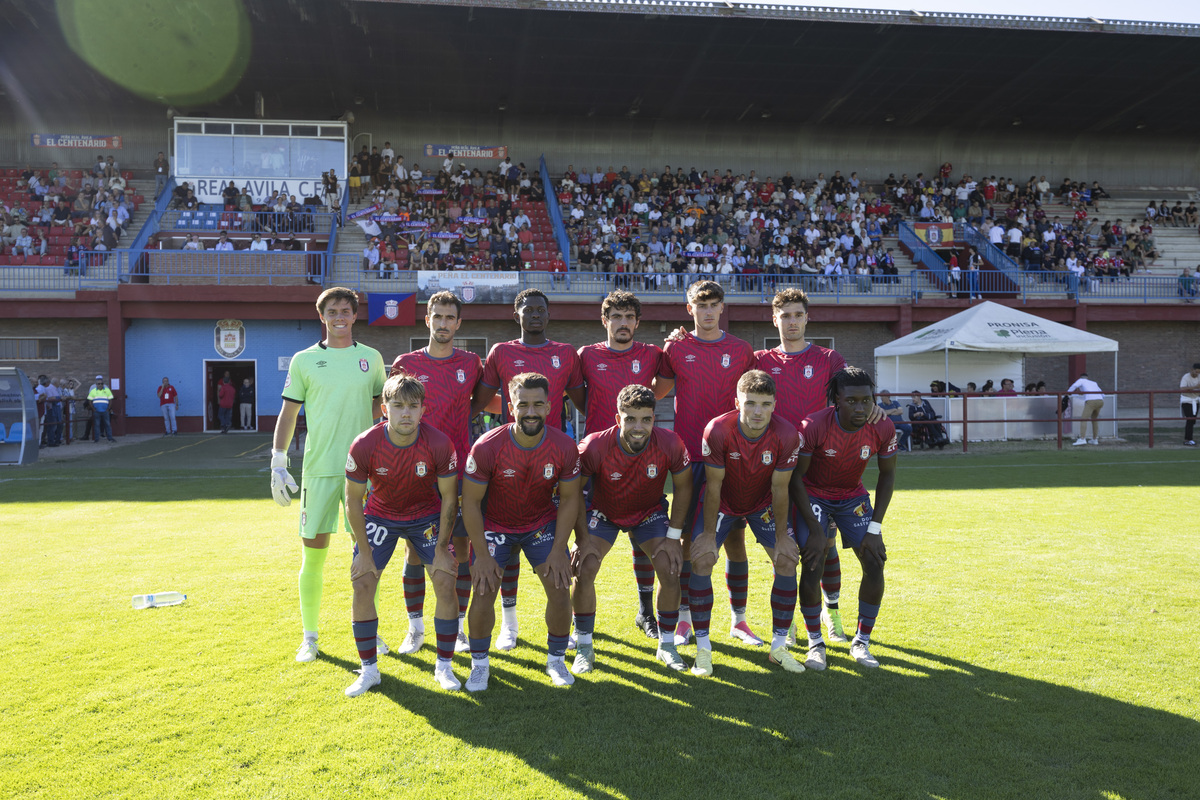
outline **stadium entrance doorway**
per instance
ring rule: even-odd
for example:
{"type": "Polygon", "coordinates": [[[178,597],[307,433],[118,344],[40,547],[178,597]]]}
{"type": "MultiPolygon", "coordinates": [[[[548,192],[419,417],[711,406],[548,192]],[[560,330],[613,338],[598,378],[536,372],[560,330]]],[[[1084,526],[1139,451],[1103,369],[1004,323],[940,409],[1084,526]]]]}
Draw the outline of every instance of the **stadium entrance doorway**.
{"type": "MultiPolygon", "coordinates": [[[[204,432],[219,432],[221,428],[219,415],[218,388],[227,373],[236,392],[242,386],[244,380],[248,378],[255,389],[255,401],[252,405],[249,426],[250,431],[257,431],[257,362],[253,360],[240,361],[219,359],[211,360],[205,359],[204,366],[205,403],[204,432]]],[[[240,405],[235,399],[232,414],[231,432],[241,431],[240,405]]]]}

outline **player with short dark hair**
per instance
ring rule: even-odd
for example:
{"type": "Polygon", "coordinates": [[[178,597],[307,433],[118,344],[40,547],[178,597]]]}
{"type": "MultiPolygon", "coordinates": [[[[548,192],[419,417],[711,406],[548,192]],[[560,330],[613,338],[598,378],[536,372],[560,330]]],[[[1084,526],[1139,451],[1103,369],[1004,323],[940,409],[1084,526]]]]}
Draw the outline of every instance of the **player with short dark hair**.
{"type": "Polygon", "coordinates": [[[323,572],[330,536],[337,526],[339,505],[343,508],[342,521],[346,531],[350,524],[345,515],[344,466],[351,443],[359,433],[371,427],[374,419],[379,416],[379,399],[384,383],[384,367],[381,353],[354,340],[352,332],[358,309],[358,295],[350,289],[335,286],[320,293],[315,308],[326,329],[326,339],[292,356],[282,394],[283,401],[273,436],[271,466],[271,488],[274,499],[280,506],[288,506],[299,488],[288,471],[287,453],[302,404],[305,410],[307,429],[303,466],[304,489],[301,498],[300,531],[304,553],[299,576],[299,592],[304,638],[296,654],[297,662],[314,662],[318,653],[318,623],[323,584],[323,572]]]}
{"type": "MultiPolygon", "coordinates": [[[[742,374],[754,366],[754,352],[751,344],[720,329],[720,320],[724,310],[724,289],[714,281],[702,280],[694,283],[687,289],[687,309],[694,322],[693,332],[680,331],[666,343],[661,373],[663,393],[675,390],[675,430],[687,447],[692,464],[693,491],[684,530],[684,564],[680,575],[681,593],[680,617],[675,640],[678,647],[686,644],[691,635],[690,590],[691,563],[689,550],[691,534],[700,517],[697,509],[706,474],[701,453],[702,434],[710,420],[734,409],[737,383],[742,374]]],[[[750,628],[745,617],[748,571],[743,528],[732,532],[726,543],[726,578],[732,617],[730,635],[748,644],[761,645],[762,641],[750,628]]]]}
{"type": "MultiPolygon", "coordinates": [[[[804,290],[789,287],[778,291],[772,300],[772,321],[781,339],[777,348],[757,351],[755,355],[757,368],[768,372],[776,382],[778,403],[774,412],[799,428],[806,417],[827,406],[826,390],[829,379],[845,366],[844,358],[834,350],[816,345],[806,340],[806,329],[809,322],[809,300],[804,290]]],[[[840,560],[835,546],[830,546],[820,583],[825,603],[822,619],[827,627],[829,641],[845,642],[839,607],[841,580],[840,560]]],[[[793,528],[798,529],[802,521],[794,509],[791,517],[793,528]]],[[[874,422],[885,414],[880,408],[869,421],[874,422]]]]}
{"type": "Polygon", "coordinates": [[[566,543],[577,517],[580,499],[579,456],[574,440],[545,422],[550,409],[549,380],[538,373],[521,373],[508,382],[508,393],[515,422],[491,430],[476,441],[467,459],[462,499],[463,519],[473,546],[472,582],[474,592],[468,622],[473,666],[465,687],[470,691],[486,691],[490,674],[489,652],[495,619],[495,600],[509,556],[523,551],[541,579],[547,598],[548,653],[546,671],[555,686],[567,686],[575,681],[564,662],[571,621],[570,564],[566,543]],[[486,493],[486,515],[481,507],[486,493]]]}
{"type": "Polygon", "coordinates": [[[850,654],[860,665],[877,668],[878,662],[869,651],[870,638],[884,593],[884,566],[886,551],[882,537],[882,523],[893,493],[898,450],[894,424],[886,417],[874,423],[868,422],[870,410],[876,406],[873,395],[874,384],[868,372],[848,366],[831,377],[826,392],[831,405],[805,419],[800,432],[801,445],[798,463],[790,484],[790,494],[806,524],[795,532],[802,548],[801,609],[808,634],[808,653],[805,664],[811,669],[825,669],[826,647],[821,634],[819,582],[822,561],[829,546],[825,535],[831,519],[842,534],[842,547],[852,547],[864,570],[860,587],[857,631],[851,643],[850,654]],[[876,486],[874,508],[861,478],[872,455],[876,455],[880,474],[876,486]]]}
{"type": "Polygon", "coordinates": [[[426,397],[424,386],[416,377],[403,372],[386,380],[381,394],[387,419],[356,437],[350,448],[345,467],[346,511],[355,543],[351,574],[354,593],[352,627],[362,666],[359,676],[344,693],[356,697],[381,682],[376,653],[378,615],[374,600],[379,580],[399,541],[406,541],[430,571],[437,601],[434,624],[437,636],[437,657],[434,675],[441,688],[452,691],[462,687],[451,668],[457,625],[454,577],[457,570],[449,543],[458,507],[456,452],[450,438],[422,419],[426,397]]]}
{"type": "MultiPolygon", "coordinates": [[[[578,350],[586,393],[586,411],[585,432],[589,435],[609,428],[618,411],[617,395],[630,385],[658,388],[654,393],[658,399],[667,394],[658,378],[664,351],[656,345],[635,341],[634,335],[639,325],[642,311],[641,304],[635,295],[622,289],[607,294],[601,305],[601,321],[607,332],[605,341],[582,347],[578,350]]],[[[649,558],[631,538],[634,571],[639,601],[639,611],[634,622],[649,637],[659,639],[654,606],[654,566],[649,558]]]]}
{"type": "Polygon", "coordinates": [[[627,530],[633,542],[647,554],[659,579],[656,633],[659,642],[656,657],[676,671],[686,668],[673,643],[679,605],[678,573],[682,563],[681,535],[692,484],[686,447],[675,433],[655,425],[655,393],[646,386],[628,385],[616,396],[616,426],[589,434],[579,446],[581,474],[593,478],[590,508],[581,510],[575,528],[578,548],[575,556],[577,577],[573,594],[577,654],[571,671],[579,675],[592,670],[595,661],[592,640],[596,610],[595,576],[621,530],[627,530]],[[664,490],[668,472],[673,477],[674,492],[669,512],[664,490]]]}
{"type": "MultiPolygon", "coordinates": [[[[475,353],[454,347],[454,341],[462,323],[462,302],[453,292],[441,291],[430,297],[426,309],[425,322],[429,330],[429,342],[425,348],[397,356],[391,367],[391,375],[409,372],[424,385],[431,402],[426,404],[423,419],[450,438],[459,454],[459,483],[461,487],[463,464],[471,443],[470,421],[482,410],[480,383],[483,371],[482,361],[475,353]]],[[[411,655],[419,650],[424,640],[423,604],[425,592],[425,571],[414,548],[408,547],[404,569],[403,584],[410,629],[397,652],[411,655]]],[[[471,585],[468,559],[469,543],[459,514],[452,537],[452,549],[458,564],[456,584],[459,626],[456,648],[459,653],[469,650],[465,629],[465,620],[471,585]]]]}
{"type": "MultiPolygon", "coordinates": [[[[488,353],[476,402],[488,407],[501,386],[508,386],[517,374],[535,372],[545,377],[549,383],[546,425],[561,431],[565,392],[578,409],[584,406],[583,378],[577,353],[571,345],[550,340],[546,337],[546,327],[550,319],[549,300],[543,291],[531,288],[521,291],[515,299],[513,317],[521,329],[521,338],[495,344],[488,353]]],[[[502,595],[502,626],[496,643],[499,650],[509,650],[515,647],[519,628],[516,607],[516,601],[520,570],[519,561],[514,558],[513,564],[506,565],[502,595]]],[[[513,416],[505,403],[504,422],[513,422],[513,416]]]]}
{"type": "Polygon", "coordinates": [[[798,548],[788,525],[788,487],[799,449],[799,437],[794,425],[775,415],[776,389],[771,377],[758,369],[746,372],[737,382],[736,410],[711,419],[703,434],[702,453],[707,475],[702,520],[693,532],[692,553],[691,608],[697,648],[693,675],[712,675],[712,654],[708,631],[712,603],[711,572],[719,551],[730,531],[738,524],[748,525],[775,565],[774,578],[770,599],[773,612],[772,638],[768,660],[790,672],[805,671],[787,650],[786,640],[795,610],[798,548]]]}

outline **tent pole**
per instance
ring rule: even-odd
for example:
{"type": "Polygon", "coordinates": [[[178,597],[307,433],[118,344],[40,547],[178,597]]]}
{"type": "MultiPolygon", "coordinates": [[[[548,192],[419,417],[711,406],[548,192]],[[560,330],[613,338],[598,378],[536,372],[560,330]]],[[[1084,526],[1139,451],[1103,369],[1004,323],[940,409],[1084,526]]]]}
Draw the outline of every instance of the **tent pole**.
{"type": "MultiPolygon", "coordinates": [[[[1119,436],[1119,425],[1117,412],[1118,408],[1119,394],[1114,394],[1113,414],[1114,418],[1114,436],[1119,436]]],[[[1114,351],[1114,393],[1118,390],[1119,386],[1118,377],[1118,351],[1114,351]]],[[[1154,401],[1154,396],[1152,393],[1149,395],[1151,406],[1154,401]]]]}

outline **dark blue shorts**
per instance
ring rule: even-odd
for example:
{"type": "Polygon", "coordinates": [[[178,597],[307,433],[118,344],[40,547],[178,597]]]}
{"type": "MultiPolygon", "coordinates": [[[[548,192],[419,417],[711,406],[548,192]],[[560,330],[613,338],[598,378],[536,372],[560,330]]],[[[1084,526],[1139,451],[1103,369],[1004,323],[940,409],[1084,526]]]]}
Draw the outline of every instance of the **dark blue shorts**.
{"type": "Polygon", "coordinates": [[[515,557],[523,552],[530,565],[535,568],[545,562],[552,550],[556,529],[556,520],[552,520],[542,527],[526,533],[503,533],[485,530],[484,535],[489,553],[501,566],[510,563],[510,557],[515,557]]]}
{"type": "MultiPolygon", "coordinates": [[[[651,539],[664,537],[669,526],[668,503],[664,497],[659,509],[655,510],[632,528],[627,529],[637,545],[643,544],[651,539]]],[[[623,528],[610,521],[605,515],[597,510],[592,510],[588,516],[588,532],[606,541],[612,545],[623,528]]]]}
{"type": "MultiPolygon", "coordinates": [[[[776,526],[770,504],[758,511],[742,516],[729,515],[723,512],[718,514],[716,530],[716,541],[718,547],[722,546],[731,530],[736,527],[748,525],[754,534],[757,541],[766,548],[774,549],[776,542],[776,526]]],[[[795,535],[789,526],[786,532],[790,535],[795,535]]]]}
{"type": "MultiPolygon", "coordinates": [[[[812,510],[822,528],[828,530],[831,519],[841,532],[842,548],[856,548],[861,545],[873,513],[869,495],[864,495],[837,502],[809,496],[812,510]]],[[[802,547],[808,537],[807,526],[801,525],[797,532],[798,541],[802,547]]]]}
{"type": "MultiPolygon", "coordinates": [[[[439,514],[433,514],[416,520],[408,521],[391,520],[366,514],[366,534],[372,550],[373,560],[377,569],[381,571],[387,566],[399,541],[403,539],[409,542],[420,558],[424,565],[431,565],[438,536],[439,514]]],[[[357,556],[358,550],[357,544],[353,550],[357,556]]]]}

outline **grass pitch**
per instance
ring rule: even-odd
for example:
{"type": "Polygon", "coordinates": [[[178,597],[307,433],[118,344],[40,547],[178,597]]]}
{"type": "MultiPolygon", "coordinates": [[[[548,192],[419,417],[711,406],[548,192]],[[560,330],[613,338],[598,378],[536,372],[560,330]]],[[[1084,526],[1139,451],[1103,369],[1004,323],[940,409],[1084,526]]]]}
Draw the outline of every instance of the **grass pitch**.
{"type": "MultiPolygon", "coordinates": [[[[139,443],[65,463],[0,471],[0,525],[6,540],[0,568],[0,796],[24,798],[393,797],[595,798],[802,797],[859,798],[1195,798],[1200,779],[1196,620],[1200,565],[1196,491],[1200,470],[1193,451],[1091,448],[1063,451],[1013,444],[986,454],[902,454],[896,495],[887,519],[888,589],[872,642],[882,668],[864,671],[833,645],[827,672],[789,675],[767,668],[764,652],[728,640],[723,592],[714,607],[715,677],[670,673],[653,659],[653,644],[631,625],[636,604],[627,546],[615,547],[600,576],[595,671],[568,689],[553,689],[543,672],[545,637],[540,590],[526,565],[522,578],[520,646],[509,654],[493,652],[491,689],[481,695],[443,693],[432,682],[433,651],[381,658],[382,686],[353,701],[342,696],[358,664],[349,627],[348,549],[335,545],[326,568],[320,661],[303,666],[291,660],[298,640],[296,510],[281,510],[268,498],[265,437],[194,437],[139,443]],[[130,595],[165,589],[185,591],[189,601],[180,607],[133,611],[130,595]]],[[[761,550],[751,556],[750,622],[762,634],[769,632],[769,565],[761,550]]],[[[399,644],[406,625],[397,567],[384,576],[380,633],[399,644]]],[[[859,570],[852,553],[843,551],[843,615],[852,620],[859,570]]],[[[456,655],[455,670],[465,680],[470,659],[456,655]]]]}

